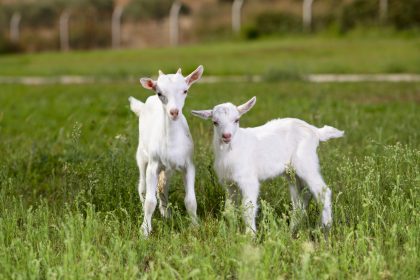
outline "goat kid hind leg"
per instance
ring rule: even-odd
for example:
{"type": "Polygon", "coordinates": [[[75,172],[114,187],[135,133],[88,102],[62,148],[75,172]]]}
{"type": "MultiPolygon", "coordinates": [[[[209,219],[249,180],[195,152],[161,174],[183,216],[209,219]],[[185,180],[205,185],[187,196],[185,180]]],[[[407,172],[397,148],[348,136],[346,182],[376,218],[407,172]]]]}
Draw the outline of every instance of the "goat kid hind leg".
{"type": "Polygon", "coordinates": [[[310,176],[305,176],[305,180],[309,188],[316,200],[322,207],[321,219],[323,228],[328,231],[332,224],[332,210],[331,199],[332,193],[324,181],[321,175],[318,170],[314,170],[310,176]]]}
{"type": "Polygon", "coordinates": [[[186,167],[184,175],[185,194],[185,198],[184,201],[186,209],[191,219],[193,225],[198,225],[198,220],[196,212],[197,208],[197,204],[196,200],[194,184],[195,180],[195,167],[191,160],[189,160],[186,167]]]}
{"type": "Polygon", "coordinates": [[[151,219],[156,207],[157,202],[156,195],[157,186],[158,180],[158,162],[149,162],[146,172],[146,195],[144,203],[144,218],[142,226],[143,233],[146,237],[150,234],[152,230],[151,219]]]}
{"type": "Polygon", "coordinates": [[[144,203],[144,199],[146,191],[146,177],[147,161],[144,160],[141,156],[139,152],[137,152],[137,154],[136,158],[139,171],[139,176],[138,191],[141,202],[144,203]]]}
{"type": "Polygon", "coordinates": [[[305,183],[310,191],[317,202],[322,208],[321,219],[323,228],[327,231],[329,230],[332,224],[332,220],[331,199],[332,193],[324,181],[320,173],[319,169],[319,165],[317,157],[310,157],[305,160],[297,170],[297,174],[305,183]]]}
{"type": "Polygon", "coordinates": [[[292,179],[288,176],[287,176],[289,183],[289,187],[292,204],[292,209],[293,207],[290,223],[290,228],[292,233],[296,233],[299,226],[305,217],[306,215],[306,209],[310,199],[311,195],[305,188],[304,190],[304,185],[302,181],[301,181],[299,177],[293,175],[292,179]]]}

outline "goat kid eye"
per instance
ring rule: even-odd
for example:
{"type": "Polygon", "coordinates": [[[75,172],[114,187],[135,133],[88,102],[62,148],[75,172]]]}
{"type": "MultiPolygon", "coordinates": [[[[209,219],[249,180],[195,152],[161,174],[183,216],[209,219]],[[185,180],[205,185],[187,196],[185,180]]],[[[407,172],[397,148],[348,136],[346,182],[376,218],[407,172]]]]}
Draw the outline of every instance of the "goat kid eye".
{"type": "Polygon", "coordinates": [[[234,123],[239,123],[239,119],[238,119],[234,121],[236,122],[234,123]]]}
{"type": "Polygon", "coordinates": [[[186,94],[189,92],[186,90],[185,89],[183,93],[186,94]]]}
{"type": "Polygon", "coordinates": [[[158,92],[157,93],[157,94],[160,98],[162,95],[162,93],[158,92]]]}
{"type": "Polygon", "coordinates": [[[218,122],[214,121],[213,123],[216,127],[218,124],[218,122]]]}

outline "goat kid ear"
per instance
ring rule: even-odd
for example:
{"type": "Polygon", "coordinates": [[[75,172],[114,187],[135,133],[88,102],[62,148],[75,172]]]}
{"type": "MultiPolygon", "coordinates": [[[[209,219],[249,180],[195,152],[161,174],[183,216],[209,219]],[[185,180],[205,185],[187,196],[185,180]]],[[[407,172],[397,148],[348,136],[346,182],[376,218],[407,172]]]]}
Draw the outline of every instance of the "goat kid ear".
{"type": "Polygon", "coordinates": [[[190,112],[195,116],[199,117],[203,119],[207,119],[211,117],[212,117],[212,110],[194,110],[190,112]]]}
{"type": "Polygon", "coordinates": [[[202,65],[201,65],[189,75],[186,78],[185,76],[185,80],[189,87],[191,85],[200,79],[203,73],[204,69],[202,65]]]}
{"type": "Polygon", "coordinates": [[[255,105],[256,101],[256,97],[255,96],[245,103],[241,105],[237,106],[237,108],[241,116],[247,112],[255,105]]]}
{"type": "Polygon", "coordinates": [[[182,71],[181,68],[178,68],[177,72],[175,73],[178,74],[182,75],[182,71]]]}
{"type": "Polygon", "coordinates": [[[141,78],[140,81],[141,85],[146,89],[153,90],[153,92],[156,88],[157,82],[153,80],[150,78],[141,78]]]}

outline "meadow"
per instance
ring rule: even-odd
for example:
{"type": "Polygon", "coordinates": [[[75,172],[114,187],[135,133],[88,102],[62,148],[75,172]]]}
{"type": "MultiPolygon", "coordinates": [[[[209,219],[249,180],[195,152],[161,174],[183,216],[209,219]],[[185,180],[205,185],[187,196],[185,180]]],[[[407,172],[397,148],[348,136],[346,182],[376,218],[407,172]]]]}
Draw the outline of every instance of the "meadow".
{"type": "MultiPolygon", "coordinates": [[[[138,119],[129,109],[127,98],[131,95],[143,100],[150,94],[137,83],[117,82],[102,84],[66,85],[0,85],[0,279],[174,279],[419,279],[420,272],[420,83],[332,83],[318,84],[295,80],[280,80],[261,83],[231,83],[195,84],[189,94],[183,111],[188,121],[195,144],[196,189],[200,227],[191,226],[183,204],[184,189],[179,174],[170,181],[170,199],[173,217],[165,221],[156,210],[153,218],[154,232],[147,240],[141,236],[142,208],[137,192],[138,172],[134,157],[138,139],[138,119]],[[345,137],[321,143],[319,149],[322,174],[333,192],[333,225],[327,241],[320,228],[319,208],[312,202],[307,217],[303,218],[296,235],[289,230],[291,206],[286,179],[276,178],[262,184],[256,239],[244,234],[244,227],[238,211],[229,207],[224,209],[225,190],[218,182],[212,166],[213,156],[211,151],[212,125],[189,114],[192,109],[207,109],[228,100],[239,105],[254,95],[258,98],[255,107],[241,119],[241,126],[255,126],[276,117],[296,117],[318,126],[327,124],[346,131],[345,137]]],[[[160,68],[166,72],[166,60],[156,61],[145,66],[112,60],[113,69],[110,62],[98,61],[102,66],[89,71],[89,59],[93,61],[97,53],[46,54],[0,57],[0,62],[26,60],[45,62],[42,57],[50,57],[51,68],[39,66],[27,69],[11,66],[9,72],[0,67],[2,74],[53,75],[55,67],[98,76],[108,71],[117,71],[111,76],[118,77],[119,67],[125,73],[155,73],[160,68]],[[64,65],[68,57],[80,56],[88,58],[85,64],[64,65]]],[[[229,60],[218,69],[208,52],[208,68],[194,50],[199,47],[192,47],[186,68],[203,63],[209,73],[230,74],[229,60]]],[[[177,52],[189,53],[189,47],[180,49],[148,50],[144,52],[164,52],[178,58],[168,61],[168,69],[182,62],[177,52]]],[[[403,66],[417,72],[419,57],[413,53],[403,66]]],[[[231,62],[239,65],[236,74],[244,73],[245,67],[253,59],[238,63],[238,57],[232,55],[231,62]]],[[[321,69],[314,54],[313,60],[306,60],[307,69],[321,69]]],[[[367,72],[384,70],[372,59],[367,72]]],[[[262,62],[250,71],[258,74],[265,67],[262,62]]],[[[364,68],[355,61],[347,67],[364,68]]],[[[107,52],[117,57],[125,52],[107,52]]]]}
{"type": "Polygon", "coordinates": [[[0,76],[46,76],[69,75],[83,75],[101,78],[106,77],[117,78],[136,77],[140,74],[149,75],[155,75],[157,69],[161,68],[167,72],[175,71],[182,65],[185,72],[194,70],[197,64],[203,64],[206,68],[206,75],[267,75],[274,72],[297,74],[336,73],[420,73],[420,39],[416,37],[368,35],[353,37],[323,37],[319,36],[309,37],[286,37],[279,39],[269,39],[256,41],[211,43],[173,48],[154,48],[138,50],[113,50],[75,51],[67,53],[44,53],[36,55],[31,54],[0,56],[0,76]]]}

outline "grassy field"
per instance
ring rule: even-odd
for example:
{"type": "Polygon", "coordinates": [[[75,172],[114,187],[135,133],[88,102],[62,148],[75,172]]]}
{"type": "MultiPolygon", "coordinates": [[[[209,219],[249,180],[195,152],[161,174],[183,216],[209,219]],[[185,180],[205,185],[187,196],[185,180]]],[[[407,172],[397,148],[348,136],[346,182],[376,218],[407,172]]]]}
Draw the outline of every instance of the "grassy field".
{"type": "MultiPolygon", "coordinates": [[[[170,199],[174,215],[168,222],[156,212],[153,219],[154,231],[150,239],[144,240],[140,234],[142,211],[136,188],[138,173],[134,158],[138,134],[136,117],[129,111],[127,97],[132,95],[144,100],[148,95],[139,85],[118,83],[104,85],[40,86],[0,85],[0,279],[84,279],[88,278],[103,279],[185,279],[189,278],[230,279],[417,279],[420,275],[420,121],[420,83],[400,83],[316,84],[301,82],[286,81],[278,83],[249,84],[245,83],[195,84],[184,108],[196,145],[195,160],[197,168],[196,188],[200,228],[190,226],[183,204],[184,193],[180,176],[175,176],[171,183],[170,199]],[[257,105],[242,119],[242,126],[258,125],[274,117],[297,117],[319,126],[329,124],[346,131],[346,137],[321,144],[319,150],[322,172],[333,193],[334,225],[327,243],[319,229],[318,208],[312,204],[308,216],[303,222],[297,236],[292,236],[289,229],[290,201],[286,181],[281,178],[263,183],[258,220],[259,232],[255,240],[243,234],[243,227],[237,211],[230,209],[224,210],[224,189],[218,183],[212,168],[211,137],[211,124],[192,117],[188,112],[192,109],[206,109],[225,101],[240,103],[254,95],[258,97],[257,105]]],[[[32,60],[42,60],[36,55],[32,60]]]]}
{"type": "Polygon", "coordinates": [[[155,74],[157,69],[161,68],[165,71],[175,71],[179,66],[183,66],[185,70],[193,70],[199,64],[206,65],[206,75],[242,75],[259,74],[268,75],[272,72],[303,74],[318,73],[420,73],[420,38],[388,37],[383,38],[357,37],[353,38],[301,37],[276,39],[260,41],[210,44],[186,47],[112,51],[101,50],[88,52],[54,53],[0,56],[0,76],[35,76],[84,75],[101,77],[124,78],[128,76],[146,75],[155,74]]]}

